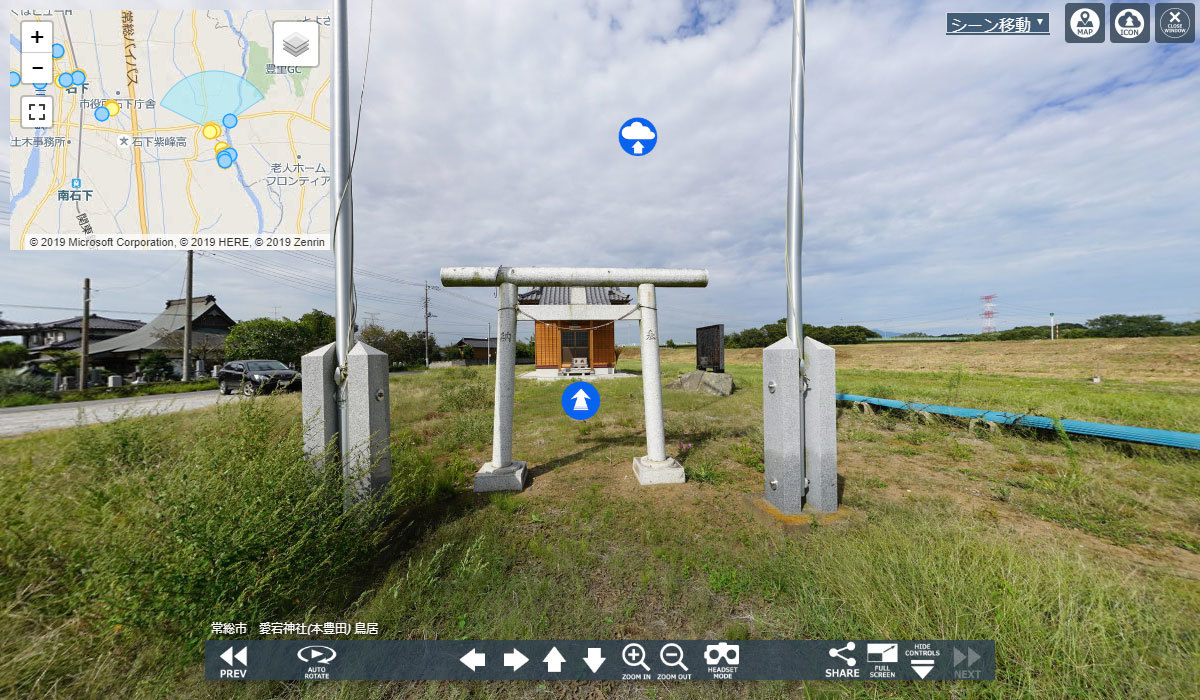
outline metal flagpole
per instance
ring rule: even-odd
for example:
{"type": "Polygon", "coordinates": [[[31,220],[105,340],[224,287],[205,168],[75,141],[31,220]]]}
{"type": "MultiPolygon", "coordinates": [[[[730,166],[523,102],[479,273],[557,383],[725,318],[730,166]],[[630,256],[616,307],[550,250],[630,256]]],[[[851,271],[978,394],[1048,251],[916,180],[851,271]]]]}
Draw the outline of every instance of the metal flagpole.
{"type": "Polygon", "coordinates": [[[801,261],[803,230],[803,173],[804,70],[805,36],[805,0],[794,0],[789,156],[785,249],[787,294],[787,334],[803,352],[801,261]]]}
{"type": "Polygon", "coordinates": [[[338,197],[333,203],[331,228],[333,232],[333,247],[335,267],[336,345],[337,366],[334,379],[338,385],[339,445],[344,464],[349,464],[349,413],[346,402],[348,355],[353,341],[353,226],[352,193],[349,178],[350,165],[348,47],[348,0],[334,0],[333,16],[331,152],[331,184],[338,197]]]}
{"type": "MultiPolygon", "coordinates": [[[[808,423],[804,402],[809,387],[802,322],[801,255],[803,227],[803,148],[805,5],[804,0],[793,0],[793,25],[785,238],[786,327],[788,335],[763,350],[764,494],[766,501],[783,514],[794,514],[802,512],[810,482],[806,444],[811,437],[816,445],[823,445],[821,425],[814,430],[808,423]]],[[[822,346],[814,345],[814,363],[823,356],[822,346]]]]}

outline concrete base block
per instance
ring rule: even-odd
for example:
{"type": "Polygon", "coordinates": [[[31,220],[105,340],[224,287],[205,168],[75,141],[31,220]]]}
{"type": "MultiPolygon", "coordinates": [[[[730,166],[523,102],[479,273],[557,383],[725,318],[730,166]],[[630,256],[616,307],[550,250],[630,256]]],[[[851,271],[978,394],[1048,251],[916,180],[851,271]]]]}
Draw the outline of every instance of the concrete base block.
{"type": "Polygon", "coordinates": [[[802,511],[806,484],[803,442],[802,406],[799,350],[791,338],[785,337],[763,350],[764,463],[764,497],[773,507],[786,514],[796,514],[802,511]]]}
{"type": "Polygon", "coordinates": [[[835,365],[835,349],[809,338],[803,338],[805,370],[808,385],[804,395],[805,474],[808,482],[804,511],[831,513],[838,511],[837,468],[837,455],[835,365]]]}
{"type": "Polygon", "coordinates": [[[524,489],[528,474],[527,463],[523,461],[513,461],[507,467],[497,468],[490,462],[486,463],[474,477],[473,492],[510,491],[520,491],[524,489]]]}
{"type": "Polygon", "coordinates": [[[633,459],[633,471],[641,485],[674,484],[680,484],[685,483],[685,475],[684,468],[672,457],[662,461],[651,460],[648,455],[633,459]]]}
{"type": "Polygon", "coordinates": [[[348,352],[348,372],[345,409],[349,414],[350,425],[348,438],[351,451],[348,464],[343,465],[344,476],[351,480],[347,500],[366,497],[385,487],[391,478],[389,367],[387,354],[359,341],[348,352]]]}
{"type": "Polygon", "coordinates": [[[303,441],[305,453],[311,461],[315,470],[320,471],[330,464],[337,461],[336,445],[332,445],[338,431],[337,390],[333,373],[337,363],[335,343],[331,343],[306,354],[301,358],[303,441]]]}

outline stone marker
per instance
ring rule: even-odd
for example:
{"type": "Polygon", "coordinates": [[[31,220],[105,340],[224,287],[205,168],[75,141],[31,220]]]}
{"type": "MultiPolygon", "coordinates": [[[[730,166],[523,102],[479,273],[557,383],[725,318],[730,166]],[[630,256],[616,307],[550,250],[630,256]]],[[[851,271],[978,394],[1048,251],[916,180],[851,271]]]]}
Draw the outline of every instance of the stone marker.
{"type": "Polygon", "coordinates": [[[696,370],[683,375],[667,386],[666,388],[692,392],[700,392],[718,396],[728,396],[732,394],[734,389],[734,381],[731,374],[696,370]]]}

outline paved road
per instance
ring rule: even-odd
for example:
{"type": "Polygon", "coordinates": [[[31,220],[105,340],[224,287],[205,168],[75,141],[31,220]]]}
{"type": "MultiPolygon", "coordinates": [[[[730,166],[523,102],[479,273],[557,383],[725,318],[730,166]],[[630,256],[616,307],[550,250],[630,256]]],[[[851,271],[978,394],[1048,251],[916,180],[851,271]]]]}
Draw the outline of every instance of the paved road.
{"type": "Polygon", "coordinates": [[[222,397],[217,390],[185,393],[134,397],[21,407],[6,408],[0,409],[0,436],[8,436],[48,429],[69,427],[82,423],[86,424],[108,422],[127,416],[140,416],[196,409],[241,398],[237,395],[222,397]]]}

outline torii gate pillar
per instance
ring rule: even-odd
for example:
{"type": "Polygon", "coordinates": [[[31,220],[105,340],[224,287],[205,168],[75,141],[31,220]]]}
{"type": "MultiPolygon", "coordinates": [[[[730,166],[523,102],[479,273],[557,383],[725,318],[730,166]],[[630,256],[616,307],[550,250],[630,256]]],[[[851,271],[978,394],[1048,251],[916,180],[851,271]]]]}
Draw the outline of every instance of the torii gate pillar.
{"type": "Polygon", "coordinates": [[[641,485],[685,482],[684,470],[678,462],[666,456],[662,406],[662,392],[658,339],[656,286],[707,287],[707,270],[649,268],[475,267],[448,267],[441,270],[441,282],[447,286],[490,286],[499,288],[499,299],[492,460],[483,465],[474,480],[474,491],[523,490],[528,473],[526,462],[512,460],[516,344],[517,286],[637,286],[639,310],[647,454],[633,459],[633,470],[641,485]]]}

